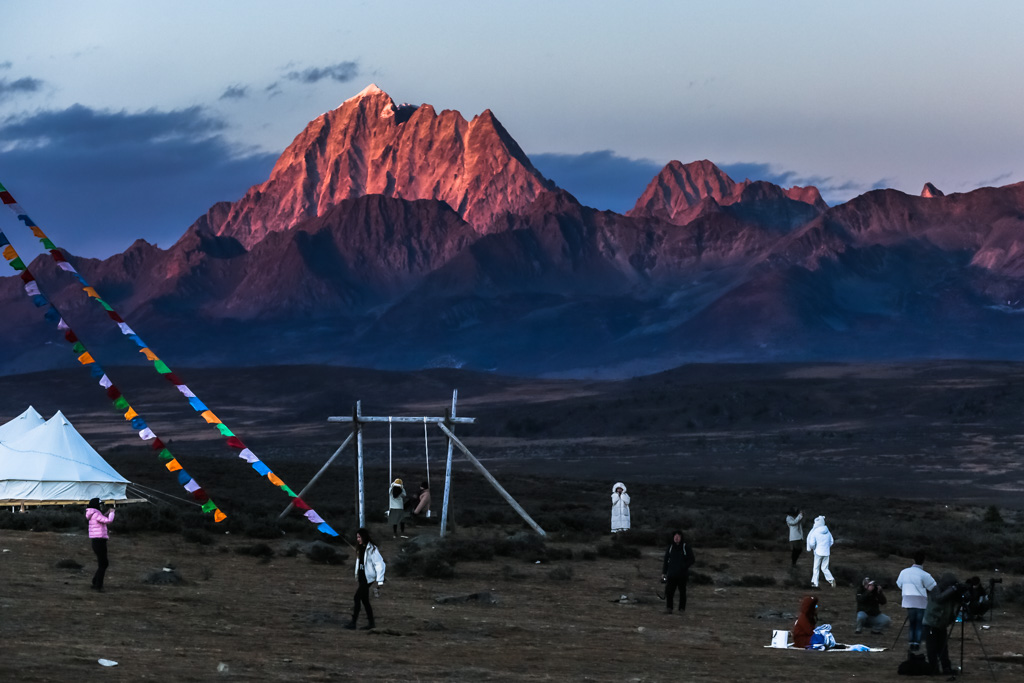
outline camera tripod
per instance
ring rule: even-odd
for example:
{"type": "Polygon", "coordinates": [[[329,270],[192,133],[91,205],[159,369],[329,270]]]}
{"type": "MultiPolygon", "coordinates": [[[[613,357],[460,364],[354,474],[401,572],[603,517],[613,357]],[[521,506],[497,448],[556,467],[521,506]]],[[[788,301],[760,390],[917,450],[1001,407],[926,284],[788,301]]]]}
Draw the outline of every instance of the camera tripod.
{"type": "Polygon", "coordinates": [[[965,622],[969,620],[971,621],[978,643],[981,648],[984,658],[988,665],[993,682],[997,680],[992,664],[982,641],[980,631],[977,625],[976,620],[971,618],[965,605],[962,602],[957,611],[957,619],[951,624],[947,633],[947,647],[953,632],[958,621],[960,625],[960,634],[959,638],[960,642],[959,669],[961,676],[964,670],[963,665],[964,658],[965,622]]]}

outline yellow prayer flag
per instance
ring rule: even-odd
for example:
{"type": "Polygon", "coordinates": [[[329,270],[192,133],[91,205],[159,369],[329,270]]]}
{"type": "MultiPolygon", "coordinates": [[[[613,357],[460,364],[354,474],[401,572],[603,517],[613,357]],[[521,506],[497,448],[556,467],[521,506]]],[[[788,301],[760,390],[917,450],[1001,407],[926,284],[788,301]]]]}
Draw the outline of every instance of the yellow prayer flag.
{"type": "Polygon", "coordinates": [[[216,509],[214,516],[214,521],[218,523],[226,519],[226,514],[219,509],[216,509]]]}
{"type": "Polygon", "coordinates": [[[160,359],[154,353],[147,347],[145,347],[140,350],[140,353],[143,353],[149,361],[155,361],[160,359]]]}
{"type": "Polygon", "coordinates": [[[220,424],[221,420],[209,410],[202,412],[201,416],[205,419],[207,423],[214,424],[220,424]]]}
{"type": "Polygon", "coordinates": [[[3,255],[6,260],[11,260],[17,257],[17,253],[13,246],[7,245],[3,251],[3,255]]]}
{"type": "Polygon", "coordinates": [[[276,475],[272,472],[269,472],[267,476],[272,483],[277,486],[284,486],[284,482],[276,475]]]}
{"type": "Polygon", "coordinates": [[[172,460],[166,463],[166,468],[172,472],[177,471],[183,469],[176,459],[172,459],[172,460]]]}
{"type": "Polygon", "coordinates": [[[83,290],[89,297],[96,298],[100,298],[99,295],[93,287],[84,287],[83,290]]]}
{"type": "Polygon", "coordinates": [[[78,357],[78,362],[84,365],[87,365],[96,362],[89,352],[86,352],[78,357]]]}
{"type": "Polygon", "coordinates": [[[129,421],[133,419],[138,416],[137,412],[131,406],[124,416],[125,420],[129,421]]]}

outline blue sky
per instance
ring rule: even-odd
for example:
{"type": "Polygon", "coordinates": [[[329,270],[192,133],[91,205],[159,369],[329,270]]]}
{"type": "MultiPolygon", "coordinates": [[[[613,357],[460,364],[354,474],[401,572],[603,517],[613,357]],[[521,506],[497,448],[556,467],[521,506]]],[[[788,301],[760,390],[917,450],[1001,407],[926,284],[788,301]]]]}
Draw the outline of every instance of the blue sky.
{"type": "MultiPolygon", "coordinates": [[[[58,245],[87,256],[108,256],[140,237],[167,247],[215,201],[238,199],[248,187],[265,180],[275,159],[308,122],[374,82],[399,101],[459,110],[467,119],[489,107],[544,173],[589,205],[625,211],[661,167],[670,160],[710,159],[735,177],[817,185],[831,204],[883,185],[916,194],[928,180],[947,193],[1024,180],[1024,126],[1021,118],[1024,76],[1024,3],[1008,2],[610,2],[299,2],[56,2],[6,3],[0,14],[0,179],[58,245]]],[[[0,223],[19,249],[30,253],[37,243],[18,231],[13,216],[4,211],[0,223]]]]}

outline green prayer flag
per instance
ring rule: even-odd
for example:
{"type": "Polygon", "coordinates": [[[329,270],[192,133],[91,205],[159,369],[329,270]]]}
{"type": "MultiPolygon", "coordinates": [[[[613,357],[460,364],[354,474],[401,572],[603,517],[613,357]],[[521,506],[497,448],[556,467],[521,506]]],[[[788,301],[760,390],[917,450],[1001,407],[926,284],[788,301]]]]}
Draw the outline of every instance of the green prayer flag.
{"type": "Polygon", "coordinates": [[[282,485],[280,488],[284,490],[290,497],[297,497],[297,494],[286,485],[282,485]]]}
{"type": "Polygon", "coordinates": [[[6,191],[6,189],[1,183],[0,186],[0,191],[6,191]]]}
{"type": "Polygon", "coordinates": [[[13,260],[9,261],[9,265],[16,270],[25,270],[26,266],[19,256],[13,259],[13,260]]]}
{"type": "Polygon", "coordinates": [[[41,240],[43,246],[48,250],[55,250],[56,246],[47,238],[41,240]]]}
{"type": "Polygon", "coordinates": [[[84,346],[81,342],[76,342],[73,346],[73,352],[79,355],[86,352],[86,348],[84,346]]]}
{"type": "Polygon", "coordinates": [[[164,448],[158,453],[158,458],[163,461],[169,461],[173,459],[173,455],[171,453],[168,449],[164,448]]]}
{"type": "Polygon", "coordinates": [[[229,437],[234,436],[234,433],[225,425],[221,423],[217,423],[216,427],[222,436],[229,437]]]}
{"type": "Polygon", "coordinates": [[[213,501],[208,501],[202,505],[202,511],[205,513],[210,513],[216,511],[217,508],[213,501]]]}
{"type": "Polygon", "coordinates": [[[130,407],[128,402],[123,396],[119,396],[113,403],[115,409],[121,412],[126,412],[130,407]]]}
{"type": "Polygon", "coordinates": [[[113,311],[114,309],[106,302],[102,299],[100,298],[95,299],[100,303],[102,307],[108,311],[113,311]]]}
{"type": "Polygon", "coordinates": [[[154,366],[156,370],[159,374],[171,374],[171,371],[167,365],[161,360],[154,361],[154,366]]]}

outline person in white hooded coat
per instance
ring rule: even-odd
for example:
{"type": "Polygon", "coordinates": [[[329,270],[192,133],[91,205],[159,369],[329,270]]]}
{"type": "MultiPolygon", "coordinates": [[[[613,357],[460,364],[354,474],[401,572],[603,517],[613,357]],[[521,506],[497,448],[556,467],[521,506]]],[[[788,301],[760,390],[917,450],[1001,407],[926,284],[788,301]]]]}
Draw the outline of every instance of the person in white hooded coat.
{"type": "Polygon", "coordinates": [[[807,552],[813,552],[814,559],[811,583],[813,587],[817,588],[819,584],[819,572],[824,574],[826,580],[834,588],[836,584],[833,576],[829,569],[830,549],[834,542],[833,536],[826,525],[824,516],[819,516],[814,519],[813,527],[807,536],[807,552]]]}
{"type": "Polygon", "coordinates": [[[612,504],[611,517],[611,532],[616,533],[629,530],[631,525],[630,512],[630,497],[626,492],[626,486],[621,482],[616,482],[613,486],[613,491],[611,495],[612,504]]]}

